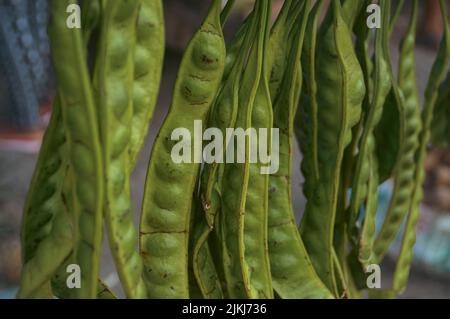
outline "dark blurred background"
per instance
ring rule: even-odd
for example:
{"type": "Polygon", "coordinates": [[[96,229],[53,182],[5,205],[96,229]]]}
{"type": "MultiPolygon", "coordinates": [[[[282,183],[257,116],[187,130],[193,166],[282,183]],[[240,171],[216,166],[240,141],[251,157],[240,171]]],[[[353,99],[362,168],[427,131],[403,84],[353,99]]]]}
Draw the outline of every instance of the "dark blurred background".
{"type": "MultiPolygon", "coordinates": [[[[41,142],[51,111],[52,98],[54,94],[54,85],[49,46],[46,30],[48,21],[47,0],[0,0],[0,298],[14,297],[20,274],[20,248],[19,237],[22,208],[41,142]]],[[[404,298],[450,298],[450,154],[446,150],[432,149],[427,162],[426,196],[422,209],[422,217],[419,224],[418,237],[410,282],[404,298]]],[[[171,100],[171,94],[182,52],[193,33],[200,24],[210,2],[206,0],[165,0],[166,37],[167,45],[163,79],[158,104],[147,141],[132,179],[132,191],[137,221],[139,213],[147,163],[152,143],[163,120],[171,100]]],[[[438,0],[421,0],[420,26],[418,32],[417,60],[416,64],[419,88],[423,93],[442,31],[438,0]]],[[[237,4],[225,30],[226,37],[230,38],[252,6],[252,0],[236,0],[237,4]]],[[[102,262],[102,277],[109,286],[118,289],[118,280],[106,246],[102,262]]],[[[406,5],[399,20],[392,44],[392,55],[396,62],[399,42],[407,26],[410,1],[406,5]]],[[[294,206],[299,215],[303,210],[305,200],[301,195],[301,176],[299,170],[294,169],[293,193],[296,194],[294,206]]],[[[395,264],[391,258],[382,267],[382,285],[389,286],[395,264]]],[[[389,203],[390,186],[389,182],[380,188],[380,209],[389,203]]],[[[274,0],[273,13],[274,18],[282,4],[281,0],[274,0]]],[[[296,148],[294,163],[299,163],[301,155],[296,148]]],[[[391,251],[391,257],[395,257],[398,244],[391,251]]]]}

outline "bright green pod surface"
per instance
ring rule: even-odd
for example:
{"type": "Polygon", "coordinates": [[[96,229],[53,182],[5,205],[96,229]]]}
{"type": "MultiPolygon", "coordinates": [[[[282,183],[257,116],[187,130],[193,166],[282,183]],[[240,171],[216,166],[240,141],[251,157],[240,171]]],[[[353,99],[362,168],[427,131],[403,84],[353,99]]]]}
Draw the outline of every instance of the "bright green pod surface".
{"type": "Polygon", "coordinates": [[[129,160],[130,128],[132,117],[132,94],[134,75],[134,66],[136,31],[136,22],[140,1],[136,0],[128,1],[124,0],[114,1],[108,0],[105,4],[101,28],[100,41],[96,64],[96,86],[98,93],[99,122],[101,133],[106,188],[105,197],[105,215],[109,241],[116,266],[127,297],[132,298],[146,298],[146,288],[142,276],[143,265],[137,249],[137,232],[134,226],[130,194],[130,171],[129,160]]]}
{"type": "Polygon", "coordinates": [[[66,170],[66,161],[64,153],[66,148],[63,124],[59,99],[57,98],[54,105],[54,110],[47,130],[44,137],[35,171],[28,193],[24,209],[21,234],[22,244],[22,256],[23,264],[20,287],[18,298],[41,298],[52,297],[44,286],[48,286],[51,277],[56,269],[68,254],[67,249],[70,243],[70,234],[61,234],[56,227],[67,227],[66,220],[61,221],[62,217],[67,218],[65,211],[63,199],[61,192],[66,170]],[[54,251],[48,252],[44,250],[56,245],[60,242],[62,243],[60,252],[54,251]]]}
{"type": "MultiPolygon", "coordinates": [[[[82,270],[90,270],[81,272],[81,288],[77,292],[78,297],[91,298],[96,297],[101,239],[103,199],[103,168],[101,164],[101,155],[99,134],[90,79],[86,61],[85,49],[81,30],[76,28],[68,28],[66,24],[66,10],[69,5],[76,4],[76,1],[69,0],[65,1],[53,0],[51,4],[51,11],[52,17],[49,32],[62,109],[63,118],[68,144],[68,155],[72,186],[70,188],[73,201],[73,210],[69,215],[78,217],[76,228],[80,230],[75,250],[75,260],[82,270]],[[73,62],[69,63],[63,62],[68,60],[73,62]]],[[[61,233],[68,231],[61,229],[61,233]]],[[[72,234],[71,231],[64,235],[72,234]]],[[[62,222],[66,223],[62,217],[62,222]]]]}
{"type": "Polygon", "coordinates": [[[131,169],[134,167],[148,131],[149,126],[152,119],[158,96],[164,61],[165,41],[163,5],[161,0],[142,0],[137,19],[136,32],[136,43],[134,63],[133,104],[133,113],[131,123],[130,144],[129,148],[131,169]]]}
{"type": "MultiPolygon", "coordinates": [[[[291,188],[292,172],[292,161],[293,125],[297,102],[296,97],[296,90],[301,89],[302,85],[294,80],[301,69],[300,59],[302,55],[302,50],[309,14],[310,1],[306,1],[302,12],[295,23],[290,39],[291,47],[286,64],[292,66],[284,72],[279,93],[275,99],[274,112],[274,128],[279,130],[279,171],[271,175],[269,181],[269,253],[273,285],[276,293],[279,297],[287,299],[294,298],[330,298],[333,296],[318,277],[312,265],[298,231],[291,202],[292,198],[291,188]]],[[[320,4],[313,9],[311,14],[314,20],[320,4]]],[[[309,30],[313,20],[309,20],[309,30]]]]}
{"type": "Polygon", "coordinates": [[[194,162],[191,155],[189,163],[175,163],[171,157],[172,147],[178,143],[170,138],[175,128],[183,128],[190,133],[188,149],[194,151],[194,121],[198,120],[204,122],[217,92],[223,74],[225,59],[225,45],[220,20],[220,1],[214,0],[206,19],[189,44],[184,54],[178,74],[171,106],[154,144],[148,169],[140,227],[140,248],[144,263],[144,275],[151,298],[188,298],[189,285],[188,276],[188,252],[190,216],[194,189],[200,165],[194,162]]]}

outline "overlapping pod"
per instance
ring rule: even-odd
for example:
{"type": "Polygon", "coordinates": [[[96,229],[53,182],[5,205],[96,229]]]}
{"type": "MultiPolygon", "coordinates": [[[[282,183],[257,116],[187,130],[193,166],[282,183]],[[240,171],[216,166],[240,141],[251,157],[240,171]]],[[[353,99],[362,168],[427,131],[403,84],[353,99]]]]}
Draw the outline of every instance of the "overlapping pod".
{"type": "Polygon", "coordinates": [[[133,113],[131,121],[131,130],[129,151],[130,155],[130,167],[134,168],[138,156],[147,134],[149,125],[152,119],[159,91],[163,65],[165,44],[164,34],[164,27],[163,6],[161,0],[141,0],[136,27],[136,44],[134,60],[133,106],[133,113]]]}
{"type": "MultiPolygon", "coordinates": [[[[392,87],[386,99],[383,109],[382,117],[374,133],[376,141],[376,147],[375,151],[378,162],[380,184],[388,179],[393,175],[395,168],[398,164],[401,152],[400,148],[401,146],[403,136],[401,130],[401,112],[403,103],[402,98],[394,87],[392,87]]],[[[405,0],[399,0],[393,16],[390,18],[389,35],[388,39],[390,40],[398,19],[405,4],[405,0]]],[[[390,13],[392,4],[388,7],[390,17],[390,13]]]]}
{"type": "Polygon", "coordinates": [[[450,147],[450,73],[448,73],[446,79],[440,86],[438,100],[437,98],[435,109],[431,126],[431,139],[434,145],[437,145],[446,147],[450,147]]]}
{"type": "Polygon", "coordinates": [[[319,276],[329,289],[336,293],[336,283],[332,255],[335,214],[337,204],[341,166],[344,150],[352,140],[352,127],[359,121],[361,112],[361,104],[365,93],[365,89],[362,71],[355,54],[352,44],[351,34],[341,15],[341,5],[339,1],[333,1],[318,41],[316,70],[317,82],[321,89],[317,92],[318,114],[318,137],[317,135],[319,179],[313,190],[311,198],[307,203],[306,210],[301,223],[301,234],[313,264],[319,276]]]}
{"type": "MultiPolygon", "coordinates": [[[[78,217],[73,214],[73,197],[71,193],[72,182],[71,172],[67,167],[66,169],[65,178],[61,193],[64,200],[64,204],[72,222],[72,251],[70,256],[66,258],[65,262],[61,264],[52,278],[51,283],[51,287],[53,295],[58,298],[67,299],[76,297],[76,291],[67,287],[67,278],[72,274],[67,271],[67,266],[72,263],[74,263],[75,258],[74,253],[74,247],[79,238],[79,227],[77,223],[78,217]]],[[[81,16],[83,40],[86,51],[85,50],[85,55],[89,62],[89,47],[92,36],[98,29],[100,23],[101,9],[100,0],[88,1],[87,0],[82,3],[82,9],[81,16]]],[[[99,279],[97,287],[97,298],[101,298],[109,296],[106,292],[99,294],[99,291],[105,291],[104,285],[99,279]]],[[[58,103],[60,99],[56,98],[56,103],[58,103]]]]}
{"type": "MultiPolygon", "coordinates": [[[[60,266],[58,270],[53,275],[51,280],[51,284],[52,292],[54,296],[60,299],[70,299],[74,298],[74,289],[67,286],[67,279],[69,274],[73,274],[71,272],[67,272],[68,266],[73,263],[73,257],[69,256],[60,266]]],[[[115,299],[117,298],[113,291],[103,282],[99,279],[97,283],[96,299],[115,299]]]]}
{"type": "MultiPolygon", "coordinates": [[[[397,91],[397,101],[399,106],[401,141],[398,161],[394,173],[394,185],[392,195],[385,219],[374,244],[374,252],[379,263],[395,238],[407,213],[410,203],[411,195],[414,185],[413,177],[415,169],[415,155],[419,145],[419,134],[421,130],[420,108],[416,81],[414,49],[415,45],[418,5],[417,1],[414,0],[408,30],[401,44],[398,83],[393,85],[393,90],[397,91]]],[[[385,51],[389,50],[386,45],[385,51]]]]}
{"type": "MultiPolygon", "coordinates": [[[[375,155],[375,139],[373,134],[374,130],[381,118],[384,103],[391,87],[391,75],[389,63],[389,56],[386,51],[388,45],[389,15],[383,14],[383,21],[381,29],[377,29],[373,67],[374,65],[374,72],[370,80],[373,84],[371,95],[367,100],[367,107],[362,124],[363,129],[359,144],[359,152],[355,167],[352,184],[352,190],[349,211],[349,235],[352,237],[355,225],[359,217],[359,213],[367,196],[368,201],[365,210],[364,224],[359,237],[359,259],[363,264],[367,264],[370,260],[372,256],[372,250],[374,231],[374,222],[377,205],[378,165],[375,155]],[[377,168],[377,172],[373,171],[375,166],[377,168]]],[[[384,13],[386,10],[387,5],[386,1],[382,0],[380,4],[384,13]]]]}
{"type": "Polygon", "coordinates": [[[245,202],[244,223],[244,256],[246,265],[249,269],[249,280],[252,291],[251,297],[264,299],[273,298],[272,280],[268,252],[268,195],[269,169],[262,162],[261,156],[271,155],[272,137],[271,130],[273,121],[272,106],[269,88],[268,76],[270,71],[269,69],[267,49],[268,45],[269,35],[271,11],[271,3],[266,10],[265,20],[261,23],[259,32],[263,33],[263,44],[260,48],[262,51],[262,65],[261,74],[251,114],[251,127],[255,134],[250,137],[250,143],[256,146],[251,151],[249,158],[251,162],[248,169],[248,184],[245,202]],[[261,129],[267,130],[265,135],[261,129]]]}
{"type": "Polygon", "coordinates": [[[130,168],[129,161],[130,127],[132,116],[132,94],[134,74],[134,62],[136,31],[136,20],[140,1],[136,0],[129,1],[125,0],[113,1],[109,0],[105,3],[100,35],[100,43],[97,54],[95,81],[98,92],[97,98],[103,155],[103,165],[105,169],[105,215],[109,241],[116,266],[127,297],[132,298],[146,298],[146,289],[142,276],[142,262],[137,249],[137,232],[134,226],[130,192],[130,168]]]}
{"type": "Polygon", "coordinates": [[[82,0],[81,4],[82,8],[81,14],[82,26],[84,40],[85,46],[88,46],[90,40],[92,35],[96,30],[99,25],[100,21],[102,8],[101,7],[101,0],[82,0]]]}
{"type": "Polygon", "coordinates": [[[426,157],[428,144],[430,140],[430,133],[434,110],[438,96],[438,90],[444,79],[450,57],[450,29],[445,0],[440,0],[441,13],[444,24],[444,32],[442,41],[435,61],[433,65],[426,89],[425,94],[425,102],[422,114],[422,130],[419,136],[419,147],[415,157],[416,165],[416,169],[413,177],[414,181],[413,191],[405,226],[399,255],[394,276],[393,288],[397,293],[401,293],[405,289],[409,275],[413,253],[413,249],[416,239],[416,228],[420,215],[420,203],[423,198],[423,191],[422,189],[425,177],[424,164],[426,157]]]}
{"type": "MultiPolygon", "coordinates": [[[[77,218],[76,228],[80,230],[75,247],[75,260],[81,269],[81,287],[77,293],[78,297],[91,298],[96,297],[99,266],[99,258],[102,233],[103,185],[103,167],[101,163],[100,135],[97,127],[98,123],[94,105],[94,100],[86,60],[85,50],[81,31],[76,28],[68,28],[66,24],[66,10],[69,5],[77,3],[73,0],[52,0],[51,5],[52,20],[49,30],[62,110],[62,114],[67,140],[70,176],[73,207],[70,213],[77,218]],[[63,62],[68,60],[72,63],[63,62]]],[[[72,232],[61,226],[58,231],[68,236],[72,232]]]]}
{"type": "MultiPolygon", "coordinates": [[[[205,298],[218,298],[223,297],[223,292],[220,286],[220,280],[217,268],[221,267],[220,263],[216,261],[214,266],[213,256],[208,239],[211,232],[220,233],[216,221],[219,217],[221,196],[220,191],[221,182],[219,177],[223,171],[223,164],[206,160],[201,176],[199,200],[201,204],[201,210],[196,218],[197,225],[193,237],[193,271],[200,289],[205,298]]],[[[251,23],[251,14],[234,38],[227,53],[223,82],[208,117],[208,128],[219,129],[226,137],[226,129],[234,127],[236,122],[239,90],[242,69],[247,58],[251,45],[250,39],[255,35],[247,28],[251,23]]],[[[224,140],[221,154],[224,155],[230,141],[224,140]]],[[[221,251],[221,247],[212,243],[214,248],[221,251]]]]}
{"type": "Polygon", "coordinates": [[[303,68],[303,85],[301,97],[295,121],[295,132],[302,154],[301,171],[304,177],[303,192],[306,198],[310,199],[314,187],[319,177],[319,173],[317,155],[317,87],[315,67],[316,63],[316,54],[317,32],[319,15],[323,4],[323,0],[316,2],[310,13],[305,33],[305,37],[301,61],[303,68]]]}
{"type": "MultiPolygon", "coordinates": [[[[251,270],[245,255],[245,235],[244,231],[245,211],[249,176],[250,136],[245,134],[245,144],[235,147],[235,141],[232,142],[234,162],[225,164],[221,187],[224,191],[221,198],[221,232],[223,248],[222,252],[223,266],[228,296],[232,298],[256,298],[258,294],[250,279],[251,270]],[[238,162],[236,155],[243,157],[243,162],[238,162]],[[245,149],[237,149],[240,147],[245,149]]],[[[246,131],[251,127],[252,112],[262,72],[263,54],[263,48],[265,40],[265,27],[267,18],[268,2],[259,0],[255,3],[255,18],[252,22],[249,33],[256,34],[256,38],[250,38],[252,45],[245,72],[241,81],[238,99],[238,111],[235,128],[246,131]]],[[[231,151],[227,146],[227,153],[231,151]]]]}
{"type": "MultiPolygon", "coordinates": [[[[268,64],[271,66],[269,82],[270,93],[272,98],[272,104],[277,94],[282,80],[286,62],[288,43],[287,39],[289,34],[288,21],[288,16],[291,11],[292,0],[285,0],[280,12],[271,30],[268,48],[270,53],[268,64]]],[[[299,3],[304,1],[298,1],[299,3]]]]}
{"type": "Polygon", "coordinates": [[[61,193],[66,169],[66,161],[65,150],[66,146],[63,122],[59,103],[55,101],[54,110],[50,122],[44,137],[38,160],[28,193],[25,205],[21,231],[23,268],[21,278],[19,297],[36,297],[40,298],[49,297],[48,290],[51,277],[58,266],[67,256],[70,252],[71,240],[71,233],[70,228],[66,223],[68,217],[64,207],[63,197],[61,193]],[[57,229],[65,219],[65,231],[69,230],[69,233],[62,233],[57,229]],[[61,244],[61,248],[55,251],[55,246],[61,244]],[[57,218],[57,214],[62,216],[57,218]]]}
{"type": "MultiPolygon", "coordinates": [[[[292,196],[291,189],[293,134],[294,119],[297,106],[297,91],[301,89],[302,83],[296,82],[297,76],[301,69],[301,64],[300,60],[310,8],[310,1],[304,1],[303,11],[295,15],[295,22],[290,30],[290,41],[291,45],[285,65],[290,65],[283,74],[279,91],[274,103],[274,128],[279,130],[280,139],[279,152],[279,171],[269,176],[269,256],[271,264],[271,272],[274,289],[277,295],[282,298],[329,298],[333,296],[318,277],[312,265],[298,231],[292,207],[292,196]]],[[[321,4],[312,12],[313,16],[321,4]]],[[[270,51],[270,54],[277,54],[277,52],[270,51]]],[[[272,36],[277,34],[272,32],[272,36]]],[[[271,67],[279,67],[275,65],[271,67]]]]}
{"type": "MultiPolygon", "coordinates": [[[[37,249],[43,239],[50,241],[49,237],[54,237],[57,232],[57,227],[64,227],[64,231],[72,229],[70,233],[64,234],[64,238],[52,238],[61,244],[60,252],[47,260],[48,266],[39,265],[40,274],[35,272],[33,276],[33,283],[46,282],[29,297],[60,297],[61,290],[69,291],[66,284],[67,273],[66,266],[68,261],[73,262],[73,250],[76,240],[77,217],[70,213],[73,209],[70,180],[66,154],[67,146],[63,120],[61,112],[61,100],[57,96],[54,101],[52,116],[44,137],[34,175],[29,190],[25,207],[22,228],[22,243],[23,263],[25,264],[32,259],[38,250],[41,256],[35,259],[43,258],[44,252],[43,248],[37,249]],[[61,278],[60,283],[62,290],[55,285],[57,278],[61,278]],[[55,219],[57,214],[64,214],[63,218],[55,219]],[[57,276],[60,271],[64,276],[57,276]],[[56,219],[59,223],[54,223],[56,219]]],[[[84,1],[82,15],[82,27],[85,47],[88,42],[93,30],[97,24],[100,14],[100,1],[84,1]]],[[[26,282],[20,293],[29,289],[26,282]]],[[[48,242],[43,247],[54,249],[48,242]]],[[[24,266],[24,271],[30,270],[29,266],[24,266]]],[[[27,278],[28,274],[23,274],[23,279],[27,278]]]]}
{"type": "Polygon", "coordinates": [[[198,120],[204,122],[217,92],[223,74],[225,59],[225,46],[220,19],[220,1],[214,0],[207,17],[200,28],[195,34],[184,54],[176,81],[174,94],[171,106],[154,144],[148,169],[140,226],[140,248],[144,263],[144,275],[149,291],[149,298],[188,298],[189,285],[188,280],[188,249],[190,216],[193,196],[199,168],[198,159],[190,157],[191,163],[175,163],[171,156],[172,148],[178,142],[171,140],[173,129],[181,128],[190,133],[183,142],[189,143],[188,149],[197,154],[194,138],[194,121],[198,120]]]}

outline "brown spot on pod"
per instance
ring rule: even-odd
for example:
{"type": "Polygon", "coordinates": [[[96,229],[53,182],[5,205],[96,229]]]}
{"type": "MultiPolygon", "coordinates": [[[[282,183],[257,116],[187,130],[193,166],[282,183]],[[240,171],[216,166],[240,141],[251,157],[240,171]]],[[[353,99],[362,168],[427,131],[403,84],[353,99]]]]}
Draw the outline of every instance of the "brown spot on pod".
{"type": "Polygon", "coordinates": [[[182,92],[184,96],[190,103],[195,104],[202,104],[207,102],[211,94],[211,84],[209,80],[193,76],[188,76],[184,81],[182,87],[182,92]]]}
{"type": "Polygon", "coordinates": [[[199,68],[207,70],[214,70],[218,68],[224,60],[223,51],[223,43],[221,38],[209,33],[202,33],[199,37],[193,51],[193,58],[195,63],[199,68]]]}

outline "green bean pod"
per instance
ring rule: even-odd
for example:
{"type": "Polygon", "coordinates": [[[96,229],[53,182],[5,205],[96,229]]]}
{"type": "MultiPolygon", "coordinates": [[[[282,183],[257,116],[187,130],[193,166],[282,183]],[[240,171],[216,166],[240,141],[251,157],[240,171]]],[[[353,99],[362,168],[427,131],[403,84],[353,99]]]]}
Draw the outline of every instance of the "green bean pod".
{"type": "MultiPolygon", "coordinates": [[[[363,16],[366,17],[366,12],[365,8],[369,5],[370,2],[366,0],[359,1],[347,0],[342,1],[342,16],[344,20],[347,24],[350,30],[353,30],[356,22],[358,18],[363,16]],[[364,13],[362,15],[362,9],[364,13]]],[[[362,30],[363,29],[370,30],[367,26],[361,29],[358,24],[357,30],[354,31],[360,31],[367,32],[362,30]]]]}
{"type": "MultiPolygon", "coordinates": [[[[219,224],[215,222],[219,218],[220,204],[221,199],[219,175],[223,172],[223,164],[216,162],[207,162],[204,166],[201,176],[200,191],[201,210],[197,223],[197,228],[194,235],[193,262],[193,271],[200,289],[205,298],[223,298],[223,293],[220,283],[220,279],[215,266],[219,268],[220,264],[216,262],[214,266],[213,255],[210,250],[209,236],[214,230],[218,234],[217,228],[219,224]]],[[[242,68],[251,46],[249,39],[255,35],[248,31],[251,23],[253,14],[251,14],[237,33],[234,38],[227,53],[224,75],[224,80],[209,114],[208,125],[209,128],[218,128],[226,137],[226,129],[235,126],[237,115],[237,107],[242,68]]],[[[229,141],[223,141],[223,147],[222,152],[227,149],[229,141]]],[[[219,245],[216,249],[221,250],[219,245]]],[[[221,258],[214,258],[218,260],[221,258]]]]}
{"type": "Polygon", "coordinates": [[[85,45],[87,48],[92,35],[100,24],[101,14],[101,9],[102,11],[100,0],[83,0],[81,3],[82,10],[81,11],[81,18],[84,40],[85,45]]]}
{"type": "Polygon", "coordinates": [[[134,167],[148,131],[149,125],[152,119],[159,91],[164,59],[165,41],[164,25],[163,6],[161,0],[142,0],[138,15],[136,29],[136,44],[134,62],[133,104],[133,113],[131,123],[131,131],[129,148],[131,168],[135,168],[134,167]]]}
{"type": "Polygon", "coordinates": [[[400,229],[403,220],[408,210],[410,203],[411,195],[414,185],[413,177],[415,169],[415,155],[419,145],[419,134],[421,129],[420,110],[416,80],[414,47],[415,43],[418,5],[417,0],[414,1],[408,30],[402,42],[400,52],[400,60],[398,80],[398,88],[393,88],[401,91],[399,92],[403,97],[400,112],[400,121],[401,137],[400,156],[394,172],[394,186],[392,195],[385,219],[375,241],[374,248],[374,252],[379,263],[400,229]]]}
{"type": "MultiPolygon", "coordinates": [[[[387,32],[389,23],[389,17],[383,14],[383,19],[382,28],[377,30],[374,59],[374,67],[372,95],[367,100],[368,104],[362,124],[363,130],[359,143],[359,152],[355,167],[352,184],[352,192],[348,214],[349,221],[348,225],[349,237],[353,236],[355,225],[358,219],[360,210],[367,195],[370,182],[370,175],[373,174],[371,164],[377,160],[373,158],[375,149],[375,139],[373,134],[374,130],[381,118],[384,104],[387,96],[391,88],[391,76],[389,62],[389,57],[384,49],[387,45],[389,36],[387,32]]],[[[386,9],[386,1],[382,0],[380,3],[385,11],[386,9]]],[[[359,243],[367,248],[372,245],[367,243],[359,243]]],[[[366,255],[367,251],[362,254],[366,255]]],[[[376,187],[372,184],[372,188],[376,187]]],[[[364,263],[369,261],[364,260],[364,263]]]]}
{"type": "Polygon", "coordinates": [[[439,95],[436,104],[431,127],[431,140],[434,145],[442,146],[448,148],[450,145],[450,104],[450,71],[445,80],[440,87],[439,91],[439,95]]]}
{"type": "MultiPolygon", "coordinates": [[[[22,272],[19,297],[42,297],[48,294],[41,295],[39,290],[48,283],[55,266],[61,261],[54,257],[44,260],[36,254],[50,254],[39,247],[43,241],[50,241],[56,231],[55,217],[63,210],[64,203],[61,192],[64,181],[66,162],[64,152],[66,147],[64,130],[59,99],[55,100],[51,120],[44,136],[38,160],[29,189],[26,200],[22,222],[21,238],[23,267],[22,272]],[[26,264],[30,263],[33,267],[39,261],[40,265],[36,270],[26,264]],[[33,272],[32,276],[26,272],[33,272]],[[33,278],[31,282],[26,280],[33,278]]],[[[64,258],[65,251],[59,257],[64,258]]]]}
{"type": "MultiPolygon", "coordinates": [[[[61,265],[54,275],[51,280],[51,285],[54,296],[60,299],[70,299],[74,297],[73,290],[67,287],[67,278],[71,274],[67,272],[67,266],[72,263],[73,257],[69,256],[61,265]]],[[[104,283],[100,279],[98,280],[96,298],[99,299],[117,299],[117,298],[113,291],[104,283]]]]}
{"type": "Polygon", "coordinates": [[[361,115],[361,104],[365,93],[365,89],[362,71],[352,46],[351,33],[342,17],[340,1],[333,1],[326,22],[322,27],[318,43],[316,71],[317,77],[317,83],[321,88],[317,93],[317,103],[320,110],[318,114],[318,134],[317,138],[318,152],[318,163],[320,178],[307,205],[301,224],[301,234],[313,264],[319,276],[328,288],[337,294],[332,255],[335,215],[337,205],[341,167],[344,150],[350,143],[352,139],[352,127],[358,123],[361,115]]]}
{"type": "Polygon", "coordinates": [[[271,1],[266,11],[266,21],[261,24],[259,32],[263,33],[265,38],[262,48],[263,53],[262,62],[262,69],[258,87],[253,106],[251,117],[251,127],[257,131],[256,135],[250,138],[258,138],[256,146],[250,156],[250,160],[254,157],[255,162],[251,161],[249,168],[249,172],[247,192],[245,201],[244,224],[244,254],[245,262],[249,270],[249,280],[252,291],[252,297],[262,299],[274,298],[268,251],[268,196],[269,168],[263,163],[256,153],[257,150],[260,157],[265,151],[267,155],[271,154],[272,135],[271,130],[273,121],[272,106],[268,80],[269,69],[267,49],[269,37],[269,26],[271,11],[271,1]],[[265,135],[261,133],[261,129],[267,130],[265,135]]]}
{"type": "Polygon", "coordinates": [[[420,203],[423,197],[423,184],[425,177],[424,164],[426,157],[428,144],[430,140],[430,128],[433,118],[434,107],[438,98],[438,90],[444,79],[450,57],[450,26],[448,20],[446,5],[446,1],[440,0],[441,13],[444,24],[444,35],[435,61],[433,65],[425,93],[425,104],[422,113],[422,130],[419,137],[420,144],[416,157],[416,168],[414,176],[414,186],[408,214],[405,226],[400,252],[395,269],[393,287],[396,292],[401,292],[405,289],[409,275],[413,253],[413,249],[416,239],[416,228],[420,215],[420,203]]]}
{"type": "Polygon", "coordinates": [[[378,205],[378,187],[379,183],[378,172],[378,165],[376,156],[372,153],[369,159],[369,170],[367,190],[367,197],[365,207],[365,214],[359,237],[358,254],[358,259],[364,268],[373,261],[373,247],[375,236],[375,228],[376,216],[378,205]]]}
{"type": "Polygon", "coordinates": [[[285,69],[287,54],[288,43],[287,39],[289,34],[288,21],[288,16],[292,13],[293,1],[291,0],[285,0],[280,12],[271,30],[268,48],[270,53],[269,58],[268,65],[271,66],[269,82],[270,92],[272,99],[272,104],[277,94],[280,87],[285,69]]]}
{"type": "MultiPolygon", "coordinates": [[[[193,193],[185,190],[194,190],[200,166],[198,162],[193,162],[191,157],[189,163],[175,163],[171,157],[172,147],[177,143],[171,139],[173,129],[182,128],[194,134],[194,121],[205,121],[220,84],[224,69],[225,59],[225,45],[220,20],[220,1],[214,0],[206,19],[189,44],[183,57],[177,78],[171,107],[154,144],[148,169],[140,225],[140,244],[141,254],[144,260],[144,275],[149,291],[149,298],[189,298],[188,260],[189,227],[193,193]]],[[[196,161],[196,142],[191,135],[188,150],[194,150],[194,156],[196,161]]]]}
{"type": "Polygon", "coordinates": [[[224,26],[229,17],[234,5],[236,0],[227,0],[227,2],[222,11],[220,18],[222,26],[224,26]]]}
{"type": "MultiPolygon", "coordinates": [[[[49,32],[62,109],[63,119],[67,138],[69,165],[72,184],[70,188],[73,202],[73,211],[70,215],[78,217],[76,228],[80,230],[79,237],[75,245],[75,260],[81,269],[81,287],[76,293],[79,297],[94,298],[97,290],[97,279],[99,268],[99,257],[101,248],[103,196],[103,168],[101,164],[101,154],[99,133],[97,127],[97,118],[94,107],[94,101],[86,60],[82,34],[78,28],[68,28],[66,24],[66,8],[71,4],[76,4],[75,0],[52,0],[51,5],[51,11],[52,17],[49,32]],[[61,63],[68,60],[72,63],[61,63]]],[[[68,226],[65,218],[61,217],[61,221],[66,229],[60,232],[67,231],[68,226]]],[[[71,241],[67,240],[70,244],[67,248],[69,254],[71,249],[71,241]]],[[[72,235],[71,231],[64,236],[72,235]]]]}
{"type": "Polygon", "coordinates": [[[136,246],[137,242],[137,233],[133,223],[133,217],[130,194],[130,165],[129,146],[131,142],[130,124],[132,123],[132,99],[134,72],[134,66],[133,61],[135,52],[136,22],[140,1],[136,0],[128,1],[124,0],[114,1],[108,0],[105,4],[97,61],[96,78],[98,91],[99,117],[103,155],[103,162],[106,172],[105,216],[111,250],[127,298],[146,298],[146,288],[142,276],[142,262],[136,246]]]}
{"type": "MultiPolygon", "coordinates": [[[[279,171],[271,175],[269,179],[269,253],[273,285],[277,295],[282,298],[329,298],[333,296],[319,278],[312,265],[298,232],[292,206],[291,180],[292,170],[292,135],[294,123],[294,118],[298,101],[296,101],[296,91],[302,87],[302,83],[295,82],[298,72],[301,72],[301,58],[304,39],[306,35],[308,17],[310,13],[310,1],[305,1],[304,9],[293,29],[290,41],[292,45],[286,64],[291,66],[284,73],[278,96],[275,98],[274,113],[274,128],[280,131],[279,171]]],[[[321,4],[319,4],[311,14],[315,15],[321,4]]]]}
{"type": "Polygon", "coordinates": [[[72,244],[72,224],[67,211],[62,207],[54,216],[50,231],[46,237],[42,239],[36,248],[33,257],[26,262],[23,267],[21,277],[21,285],[17,295],[18,298],[37,298],[50,297],[48,292],[50,287],[50,281],[62,262],[70,255],[72,244]],[[41,294],[45,291],[45,295],[41,294]]]}
{"type": "Polygon", "coordinates": [[[301,171],[303,175],[304,179],[302,190],[306,198],[310,200],[313,189],[319,179],[318,158],[318,154],[316,139],[317,141],[317,87],[315,67],[316,63],[316,50],[318,21],[320,12],[323,5],[323,0],[316,2],[310,13],[305,33],[304,47],[301,58],[301,62],[304,67],[303,72],[303,86],[300,103],[295,121],[295,132],[302,154],[301,171]]]}
{"type": "MultiPolygon", "coordinates": [[[[224,191],[221,200],[221,225],[223,252],[222,258],[228,296],[232,298],[256,298],[258,294],[257,287],[253,287],[250,279],[251,267],[246,259],[245,250],[245,221],[246,203],[249,177],[250,135],[245,134],[245,144],[234,147],[234,141],[227,149],[227,154],[233,146],[233,150],[238,152],[232,156],[243,155],[243,163],[236,159],[232,163],[228,163],[224,167],[221,187],[224,191]],[[238,149],[239,146],[245,150],[238,149]]],[[[259,31],[255,39],[250,39],[252,46],[245,72],[241,81],[238,102],[238,112],[235,127],[247,131],[251,126],[252,112],[262,72],[263,56],[263,48],[265,40],[264,32],[259,31]]],[[[249,32],[253,33],[257,30],[264,30],[267,18],[268,2],[259,0],[255,3],[255,19],[252,24],[249,32]]]]}

